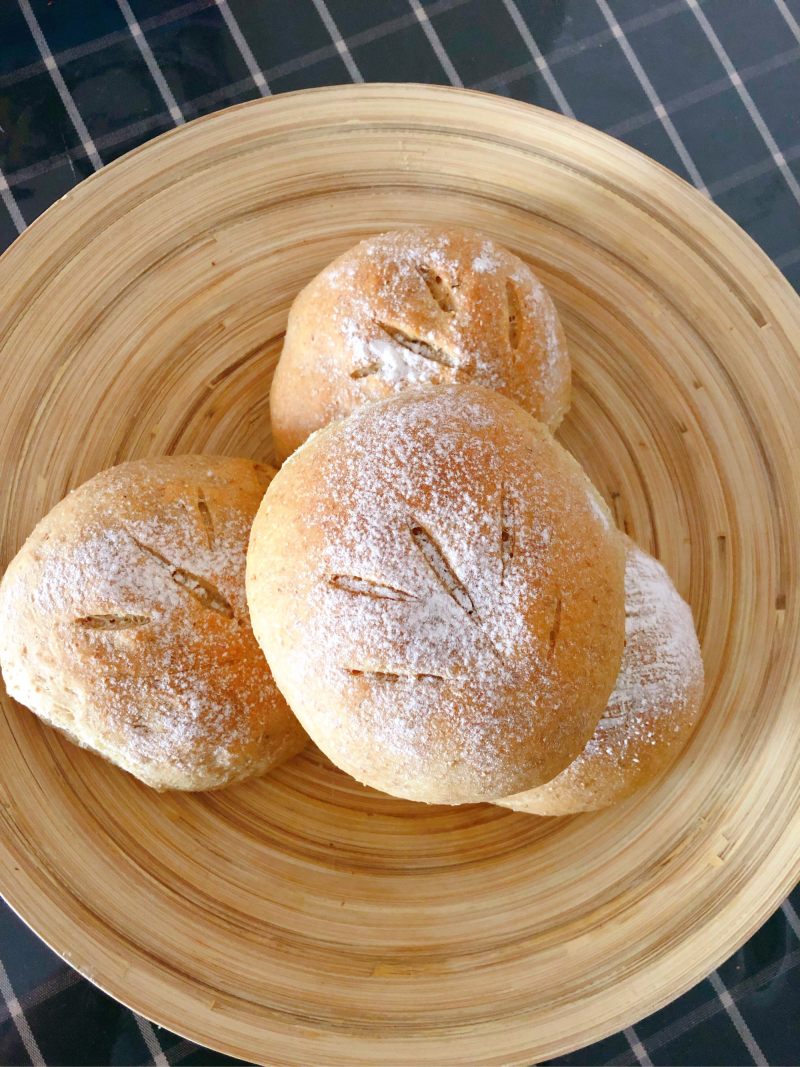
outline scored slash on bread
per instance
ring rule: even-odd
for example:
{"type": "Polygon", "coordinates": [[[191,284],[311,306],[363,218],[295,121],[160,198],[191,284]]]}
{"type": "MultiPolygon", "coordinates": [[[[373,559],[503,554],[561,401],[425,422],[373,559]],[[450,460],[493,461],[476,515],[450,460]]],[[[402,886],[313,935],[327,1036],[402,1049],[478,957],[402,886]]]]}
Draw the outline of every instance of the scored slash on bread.
{"type": "MultiPolygon", "coordinates": [[[[423,359],[451,369],[458,368],[461,364],[459,356],[448,351],[444,348],[435,346],[408,332],[396,324],[391,325],[377,320],[375,324],[378,330],[382,331],[388,341],[423,359]]],[[[373,369],[369,373],[377,373],[380,369],[380,363],[370,365],[373,369]]],[[[352,372],[351,376],[364,377],[363,370],[352,372]]]]}
{"type": "Polygon", "coordinates": [[[147,624],[150,620],[150,616],[107,613],[105,614],[95,614],[79,617],[74,620],[76,625],[86,627],[90,629],[111,630],[120,630],[133,628],[147,624]]]}
{"type": "Polygon", "coordinates": [[[449,564],[441,547],[427,530],[419,524],[409,525],[411,539],[423,557],[439,585],[468,616],[474,616],[475,608],[469,593],[449,564]]]}
{"type": "Polygon", "coordinates": [[[198,487],[197,494],[197,509],[206,532],[206,536],[209,549],[214,548],[215,536],[213,518],[202,487],[198,487]]]}
{"type": "Polygon", "coordinates": [[[433,300],[445,314],[452,314],[456,309],[455,293],[458,287],[457,283],[452,283],[444,276],[442,272],[428,265],[419,265],[417,268],[433,300]]]}
{"type": "Polygon", "coordinates": [[[394,588],[381,582],[352,575],[334,575],[329,578],[329,583],[338,588],[356,595],[370,596],[377,599],[408,600],[414,600],[419,599],[415,594],[394,588]]]}
{"type": "MultiPolygon", "coordinates": [[[[132,533],[128,532],[128,535],[138,548],[162,565],[166,570],[171,581],[196,599],[203,607],[232,619],[235,613],[231,604],[212,583],[180,566],[173,564],[159,551],[136,538],[132,533]]],[[[211,517],[206,504],[206,514],[211,517]]]]}

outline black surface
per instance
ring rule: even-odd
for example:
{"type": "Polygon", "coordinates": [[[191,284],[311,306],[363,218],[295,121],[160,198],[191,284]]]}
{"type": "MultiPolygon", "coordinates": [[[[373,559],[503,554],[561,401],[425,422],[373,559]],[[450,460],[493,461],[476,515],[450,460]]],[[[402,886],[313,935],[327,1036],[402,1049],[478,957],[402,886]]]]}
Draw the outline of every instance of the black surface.
{"type": "MultiPolygon", "coordinates": [[[[0,247],[80,179],[124,152],[186,119],[260,94],[259,80],[275,92],[352,80],[404,80],[462,84],[572,113],[642,150],[705,190],[757,240],[797,288],[800,284],[800,0],[701,0],[698,16],[690,0],[422,0],[246,0],[130,1],[130,6],[172,97],[164,97],[126,20],[124,0],[0,0],[0,247]],[[28,24],[35,19],[86,131],[79,132],[28,24]],[[248,44],[250,59],[243,54],[224,17],[227,9],[248,44]],[[742,83],[736,87],[718,50],[723,50],[742,83]]],[[[570,1064],[798,1064],[800,1057],[800,889],[724,967],[684,996],[626,1031],[551,1063],[570,1064]]],[[[47,949],[8,909],[0,905],[0,1064],[210,1064],[236,1063],[142,1021],[81,978],[47,949]]]]}

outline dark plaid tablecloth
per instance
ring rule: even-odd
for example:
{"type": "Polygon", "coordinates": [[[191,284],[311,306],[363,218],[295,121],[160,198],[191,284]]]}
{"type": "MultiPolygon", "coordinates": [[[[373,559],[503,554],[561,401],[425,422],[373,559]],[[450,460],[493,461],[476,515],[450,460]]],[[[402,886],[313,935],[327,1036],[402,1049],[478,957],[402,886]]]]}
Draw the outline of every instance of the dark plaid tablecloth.
{"type": "MultiPolygon", "coordinates": [[[[0,0],[0,248],[83,177],[152,136],[214,109],[261,95],[345,81],[400,80],[449,83],[487,90],[561,111],[621,138],[691,181],[738,221],[800,288],[800,0],[397,0],[39,0],[0,0]]],[[[666,1008],[606,1040],[553,1062],[564,1064],[799,1064],[800,1051],[800,889],[749,942],[715,973],[666,1008]]],[[[218,1064],[238,1062],[193,1045],[131,1013],[84,980],[44,946],[9,909],[0,904],[0,1064],[218,1064]]]]}

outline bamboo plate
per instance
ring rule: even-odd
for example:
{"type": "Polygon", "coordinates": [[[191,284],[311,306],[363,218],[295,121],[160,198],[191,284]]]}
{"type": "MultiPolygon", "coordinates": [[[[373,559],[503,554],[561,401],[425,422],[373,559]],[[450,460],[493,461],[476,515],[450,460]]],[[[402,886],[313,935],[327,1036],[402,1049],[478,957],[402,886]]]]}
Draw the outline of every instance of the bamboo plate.
{"type": "Polygon", "coordinates": [[[731,221],[680,180],[627,147],[572,121],[506,100],[431,87],[374,85],[310,91],[232,108],[159,138],[80,185],[27,231],[0,262],[0,512],[4,564],[45,509],[98,469],[134,455],[201,450],[270,458],[267,391],[290,301],[303,283],[334,255],[370,231],[421,221],[457,221],[489,232],[533,263],[559,303],[575,364],[575,403],[562,435],[614,507],[619,523],[660,556],[695,609],[708,673],[708,706],[691,746],[669,777],[620,807],[592,816],[547,821],[487,806],[426,808],[361,789],[311,751],[264,780],[206,796],[158,795],[56,735],[4,697],[0,729],[0,886],[14,908],[71,964],[134,1009],[183,1034],[245,1059],[288,1064],[523,1064],[580,1046],[635,1020],[685,990],[740,945],[778,904],[800,871],[800,716],[798,706],[798,432],[800,315],[798,301],[776,269],[731,221]]]}

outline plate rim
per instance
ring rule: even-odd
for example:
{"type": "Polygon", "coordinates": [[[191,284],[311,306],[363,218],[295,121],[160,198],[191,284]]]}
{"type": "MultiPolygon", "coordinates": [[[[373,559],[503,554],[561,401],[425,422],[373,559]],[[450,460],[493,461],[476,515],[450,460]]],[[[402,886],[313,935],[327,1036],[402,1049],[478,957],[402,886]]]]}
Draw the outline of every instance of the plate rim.
{"type": "MultiPolygon", "coordinates": [[[[760,261],[771,286],[777,285],[795,320],[800,339],[800,299],[778,268],[741,226],[683,178],[626,143],[577,120],[545,108],[482,91],[414,82],[374,82],[322,86],[241,102],[198,117],[186,123],[157,135],[94,172],[43,212],[20,234],[0,257],[0,273],[9,266],[48,225],[57,225],[63,214],[72,210],[72,200],[90,196],[97,182],[112,180],[118,169],[176,139],[191,138],[201,125],[222,121],[230,114],[252,109],[269,110],[303,97],[345,95],[351,108],[360,100],[402,94],[414,89],[424,96],[480,100],[492,108],[526,114],[533,112],[546,121],[579,129],[601,147],[613,145],[614,151],[635,156],[686,195],[694,198],[698,207],[719,217],[749,244],[751,253],[760,261]]],[[[24,867],[26,857],[14,850],[13,837],[0,836],[0,892],[15,914],[64,961],[125,1006],[157,1022],[160,1016],[152,1014],[152,1005],[124,992],[124,975],[115,982],[94,976],[88,963],[72,961],[69,945],[60,945],[54,932],[41,934],[34,924],[37,901],[52,900],[24,867]]],[[[659,1009],[694,986],[729,957],[731,950],[729,943],[705,954],[710,963],[703,972],[683,977],[668,994],[658,997],[640,996],[637,1010],[619,1010],[611,1020],[585,1027],[579,1047],[565,1040],[551,1055],[558,1055],[601,1039],[659,1009]]],[[[799,803],[781,836],[795,846],[795,861],[783,868],[783,877],[770,881],[769,892],[759,893],[760,907],[750,909],[749,918],[736,935],[734,952],[745,943],[778,907],[800,878],[800,807],[799,803]]],[[[243,1050],[225,1041],[213,1041],[182,1029],[180,1023],[166,1013],[160,1023],[176,1033],[230,1055],[243,1056],[243,1050]]],[[[783,699],[800,704],[797,671],[786,680],[783,699]]],[[[4,804],[0,802],[0,822],[6,817],[4,804]]]]}

